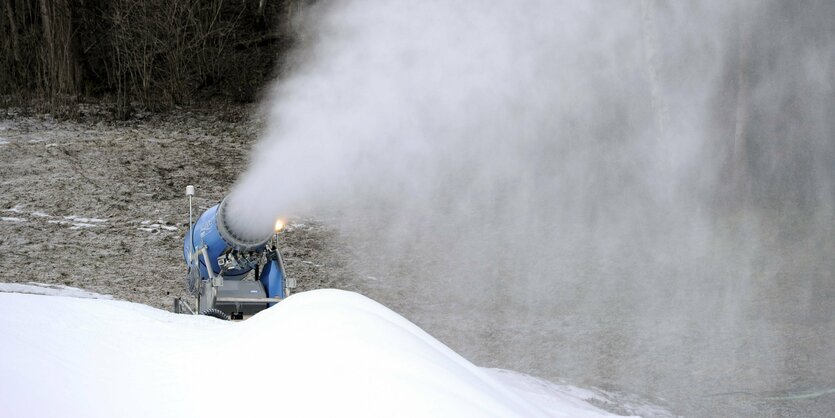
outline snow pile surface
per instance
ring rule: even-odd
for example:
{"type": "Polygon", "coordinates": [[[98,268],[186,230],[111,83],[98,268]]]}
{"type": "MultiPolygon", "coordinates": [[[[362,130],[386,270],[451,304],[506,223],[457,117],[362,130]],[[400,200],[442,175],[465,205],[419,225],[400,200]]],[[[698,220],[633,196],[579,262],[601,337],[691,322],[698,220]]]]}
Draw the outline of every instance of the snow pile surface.
{"type": "Polygon", "coordinates": [[[0,417],[170,417],[287,416],[291,417],[370,416],[448,416],[455,417],[486,416],[554,416],[587,417],[612,416],[567,392],[530,391],[530,385],[508,373],[498,380],[495,372],[476,367],[410,322],[376,302],[358,294],[334,290],[322,290],[298,294],[244,322],[232,323],[201,316],[179,315],[124,301],[0,292],[0,417]]]}
{"type": "Polygon", "coordinates": [[[112,295],[105,295],[70,286],[29,282],[28,284],[10,283],[0,283],[0,292],[56,296],[64,296],[78,298],[101,299],[112,299],[112,295]]]}

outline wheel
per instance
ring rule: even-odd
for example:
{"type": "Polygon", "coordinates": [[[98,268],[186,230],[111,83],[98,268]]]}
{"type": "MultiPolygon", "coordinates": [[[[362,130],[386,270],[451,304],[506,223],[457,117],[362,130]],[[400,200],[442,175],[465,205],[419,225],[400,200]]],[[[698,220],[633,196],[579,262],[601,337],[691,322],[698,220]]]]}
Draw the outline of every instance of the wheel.
{"type": "Polygon", "coordinates": [[[210,316],[219,319],[224,320],[228,320],[230,319],[228,315],[222,311],[216,308],[211,308],[205,310],[200,313],[203,315],[210,316]]]}

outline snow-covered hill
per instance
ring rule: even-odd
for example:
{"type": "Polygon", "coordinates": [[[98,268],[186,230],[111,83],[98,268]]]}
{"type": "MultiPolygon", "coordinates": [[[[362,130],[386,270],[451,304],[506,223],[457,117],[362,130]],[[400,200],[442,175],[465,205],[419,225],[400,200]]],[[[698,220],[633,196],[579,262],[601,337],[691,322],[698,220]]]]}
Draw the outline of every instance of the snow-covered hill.
{"type": "Polygon", "coordinates": [[[595,417],[611,415],[583,401],[592,395],[515,373],[478,368],[393,311],[359,294],[334,290],[320,290],[298,294],[246,321],[234,323],[201,316],[178,315],[141,305],[117,300],[81,298],[57,295],[40,295],[37,287],[0,289],[0,417],[100,417],[357,416],[368,417],[443,416],[456,417],[481,416],[550,416],[595,417]]]}

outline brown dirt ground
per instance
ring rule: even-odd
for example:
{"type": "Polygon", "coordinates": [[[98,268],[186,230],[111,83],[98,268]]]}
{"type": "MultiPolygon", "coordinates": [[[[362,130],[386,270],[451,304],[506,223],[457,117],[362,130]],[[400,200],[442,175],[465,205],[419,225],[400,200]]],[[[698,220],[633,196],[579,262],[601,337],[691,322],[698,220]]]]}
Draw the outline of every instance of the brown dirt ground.
{"type": "MultiPolygon", "coordinates": [[[[188,205],[184,192],[187,184],[196,185],[195,216],[221,199],[245,166],[250,148],[261,126],[251,107],[220,105],[215,107],[180,109],[166,114],[138,114],[134,121],[112,122],[102,110],[92,106],[82,109],[80,121],[58,121],[44,115],[24,115],[12,110],[0,111],[0,282],[35,282],[74,286],[169,310],[174,297],[186,296],[183,282],[182,239],[188,227],[188,205]]],[[[334,231],[315,219],[296,219],[281,239],[288,275],[296,278],[300,291],[324,287],[356,290],[334,231]]]]}

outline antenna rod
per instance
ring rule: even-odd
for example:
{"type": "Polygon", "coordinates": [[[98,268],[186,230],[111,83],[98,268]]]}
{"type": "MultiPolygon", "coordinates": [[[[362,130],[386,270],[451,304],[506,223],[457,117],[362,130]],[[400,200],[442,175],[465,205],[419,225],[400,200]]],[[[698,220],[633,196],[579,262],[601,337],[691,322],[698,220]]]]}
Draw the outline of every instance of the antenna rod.
{"type": "MultiPolygon", "coordinates": [[[[192,229],[193,225],[193,216],[192,199],[194,195],[195,190],[193,185],[187,185],[186,190],[186,195],[188,196],[189,204],[189,233],[193,233],[192,229]]],[[[193,238],[192,241],[193,243],[193,238]]]]}

